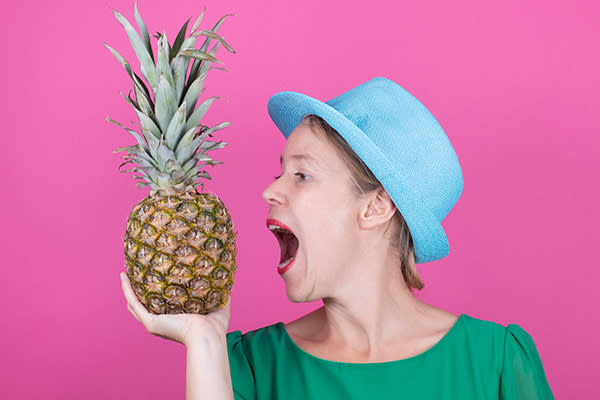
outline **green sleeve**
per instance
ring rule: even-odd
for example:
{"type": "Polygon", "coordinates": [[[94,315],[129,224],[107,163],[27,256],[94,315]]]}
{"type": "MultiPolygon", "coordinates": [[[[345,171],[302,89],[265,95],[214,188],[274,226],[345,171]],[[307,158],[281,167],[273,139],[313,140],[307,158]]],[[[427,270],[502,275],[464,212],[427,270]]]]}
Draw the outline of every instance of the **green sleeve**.
{"type": "Polygon", "coordinates": [[[240,331],[234,331],[227,334],[227,345],[229,362],[235,400],[254,400],[255,396],[255,382],[253,370],[244,350],[243,341],[243,337],[240,331]]]}
{"type": "Polygon", "coordinates": [[[500,400],[553,400],[554,398],[550,387],[547,381],[541,360],[533,340],[529,334],[517,324],[509,324],[507,328],[504,346],[504,351],[503,362],[500,381],[500,400]]]}

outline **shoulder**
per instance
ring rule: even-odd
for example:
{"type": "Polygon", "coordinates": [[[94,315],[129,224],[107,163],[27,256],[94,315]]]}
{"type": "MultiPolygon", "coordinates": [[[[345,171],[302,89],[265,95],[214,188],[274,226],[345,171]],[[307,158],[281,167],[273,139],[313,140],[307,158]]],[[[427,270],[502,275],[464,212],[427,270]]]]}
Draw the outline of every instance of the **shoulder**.
{"type": "Polygon", "coordinates": [[[464,325],[464,332],[468,339],[478,342],[492,349],[497,353],[503,354],[507,336],[507,335],[516,329],[523,329],[515,324],[509,324],[505,326],[497,322],[490,320],[478,318],[466,314],[462,314],[462,321],[464,325]]]}
{"type": "Polygon", "coordinates": [[[475,335],[480,334],[486,337],[495,337],[497,336],[503,339],[506,333],[507,327],[504,326],[494,321],[485,319],[478,318],[467,314],[462,314],[463,322],[466,326],[469,333],[475,335]]]}
{"type": "Polygon", "coordinates": [[[487,348],[490,360],[493,360],[499,372],[506,368],[507,360],[527,359],[539,359],[536,347],[531,335],[520,325],[513,323],[509,323],[505,325],[489,320],[477,318],[464,314],[463,317],[465,341],[482,350],[487,348]]]}
{"type": "Polygon", "coordinates": [[[499,342],[503,351],[505,347],[513,341],[517,341],[530,344],[534,344],[530,334],[522,327],[515,323],[508,323],[506,326],[493,321],[477,318],[463,313],[463,321],[465,325],[467,334],[471,336],[478,337],[484,339],[485,337],[487,341],[499,342]]]}
{"type": "Polygon", "coordinates": [[[497,322],[490,320],[478,318],[462,313],[460,319],[462,326],[455,337],[459,348],[466,354],[472,354],[471,362],[478,364],[477,367],[487,370],[492,366],[495,376],[499,376],[502,368],[505,349],[505,345],[508,328],[497,322]]]}
{"type": "Polygon", "coordinates": [[[264,350],[281,346],[284,339],[282,334],[283,328],[283,322],[278,322],[273,324],[243,333],[239,330],[234,331],[227,333],[227,345],[230,353],[242,353],[248,358],[257,353],[264,353],[264,350]]]}

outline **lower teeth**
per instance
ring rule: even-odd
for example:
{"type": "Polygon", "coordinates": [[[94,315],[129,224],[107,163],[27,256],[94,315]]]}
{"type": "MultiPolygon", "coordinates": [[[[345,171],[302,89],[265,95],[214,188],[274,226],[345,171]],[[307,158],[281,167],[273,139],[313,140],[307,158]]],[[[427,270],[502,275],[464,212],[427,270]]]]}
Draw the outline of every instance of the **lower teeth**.
{"type": "Polygon", "coordinates": [[[292,258],[291,258],[287,260],[280,264],[279,264],[278,268],[280,268],[280,269],[285,267],[294,259],[292,258]]]}

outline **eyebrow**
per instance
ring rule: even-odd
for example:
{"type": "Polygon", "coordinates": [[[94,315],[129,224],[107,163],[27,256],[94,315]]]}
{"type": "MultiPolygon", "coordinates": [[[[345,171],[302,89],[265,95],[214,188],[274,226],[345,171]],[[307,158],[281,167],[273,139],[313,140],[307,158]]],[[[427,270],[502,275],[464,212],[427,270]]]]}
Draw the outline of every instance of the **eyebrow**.
{"type": "MultiPolygon", "coordinates": [[[[315,158],[308,154],[304,153],[299,153],[301,154],[294,154],[289,157],[290,159],[295,160],[303,160],[314,163],[315,164],[319,167],[322,167],[321,163],[315,158]]],[[[283,156],[281,153],[280,158],[280,165],[283,165],[283,156]]]]}

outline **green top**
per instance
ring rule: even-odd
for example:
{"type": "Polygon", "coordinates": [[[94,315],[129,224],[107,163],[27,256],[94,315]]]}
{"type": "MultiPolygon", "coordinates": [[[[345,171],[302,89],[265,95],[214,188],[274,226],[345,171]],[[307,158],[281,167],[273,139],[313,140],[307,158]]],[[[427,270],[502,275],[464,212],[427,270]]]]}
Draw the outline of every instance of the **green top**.
{"type": "Polygon", "coordinates": [[[347,363],[325,360],[309,354],[296,345],[287,333],[282,322],[242,334],[238,330],[227,334],[228,351],[235,398],[247,400],[280,399],[292,400],[323,399],[389,399],[452,400],[516,399],[539,400],[554,399],[535,345],[530,335],[518,325],[510,324],[506,327],[491,321],[481,320],[462,313],[456,323],[439,342],[424,352],[413,357],[394,361],[377,363],[347,363]]]}

